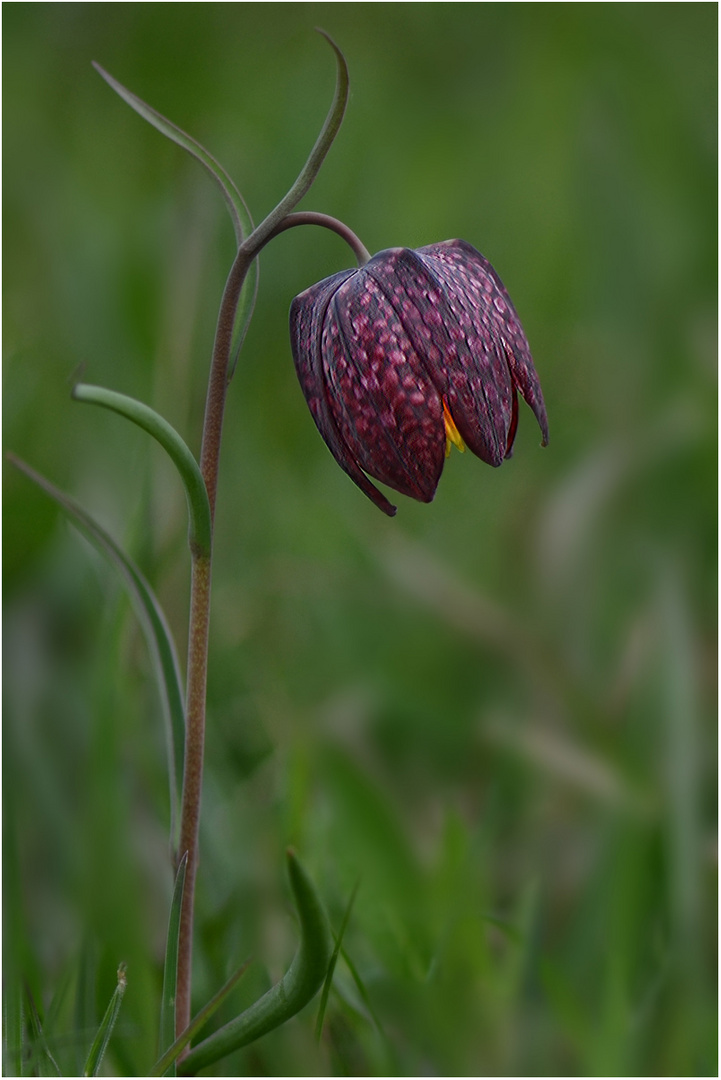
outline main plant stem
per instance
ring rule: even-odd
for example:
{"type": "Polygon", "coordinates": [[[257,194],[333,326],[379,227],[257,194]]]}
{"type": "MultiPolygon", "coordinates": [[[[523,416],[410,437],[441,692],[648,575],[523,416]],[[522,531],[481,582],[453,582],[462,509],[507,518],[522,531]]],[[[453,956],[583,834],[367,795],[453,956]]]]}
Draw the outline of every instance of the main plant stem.
{"type": "MultiPolygon", "coordinates": [[[[176,1038],[187,1028],[191,1018],[191,980],[195,885],[198,865],[198,841],[203,769],[212,566],[212,539],[210,553],[193,551],[192,559],[187,683],[186,730],[179,858],[186,852],[188,856],[180,925],[176,1001],[176,1038]]],[[[212,521],[214,520],[222,430],[227,390],[234,318],[244,280],[254,258],[272,237],[295,225],[314,224],[331,229],[348,242],[361,266],[371,257],[352,231],[330,216],[312,212],[285,215],[272,229],[265,221],[239,249],[226,283],[218,319],[206,400],[200,463],[201,472],[207,489],[212,521]]]]}
{"type": "MultiPolygon", "coordinates": [[[[176,1037],[184,1031],[191,1019],[191,980],[195,885],[198,865],[198,843],[204,750],[209,629],[212,569],[212,543],[211,554],[192,552],[192,559],[186,706],[186,728],[179,856],[187,852],[188,857],[180,926],[176,1002],[176,1037]]],[[[200,464],[208,494],[212,521],[214,517],[217,489],[219,461],[234,317],[243,282],[254,257],[240,250],[236,257],[225,286],[218,319],[206,400],[200,464]]]]}

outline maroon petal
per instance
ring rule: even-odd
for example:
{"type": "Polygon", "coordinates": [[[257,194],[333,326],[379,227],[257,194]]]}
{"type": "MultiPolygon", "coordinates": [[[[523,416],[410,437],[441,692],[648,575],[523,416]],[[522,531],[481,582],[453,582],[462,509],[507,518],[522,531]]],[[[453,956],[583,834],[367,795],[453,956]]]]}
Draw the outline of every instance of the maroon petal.
{"type": "Polygon", "coordinates": [[[505,457],[511,458],[518,424],[518,399],[515,384],[513,390],[512,413],[511,423],[509,429],[505,457]]]}
{"type": "Polygon", "coordinates": [[[449,290],[476,297],[476,301],[485,307],[487,324],[490,331],[502,344],[514,383],[536,417],[543,435],[543,446],[548,444],[548,421],[542,392],[527,340],[520,321],[509,295],[496,271],[487,259],[471,245],[461,240],[451,240],[419,249],[419,254],[431,258],[441,279],[449,290]]]}
{"type": "Polygon", "coordinates": [[[325,380],[333,416],[344,440],[350,446],[357,461],[370,475],[402,493],[425,502],[432,501],[442,470],[445,457],[445,436],[441,398],[396,314],[366,268],[340,287],[329,305],[324,326],[322,348],[325,380]]]}
{"type": "Polygon", "coordinates": [[[518,391],[533,410],[547,444],[548,426],[543,396],[523,329],[505,288],[490,263],[473,246],[457,239],[412,251],[398,248],[380,252],[360,269],[334,275],[297,297],[290,308],[291,338],[297,373],[316,425],[334,457],[356,484],[387,514],[396,510],[368,479],[368,475],[409,496],[427,502],[433,498],[445,462],[446,419],[475,454],[495,467],[511,454],[518,421],[518,391]]]}
{"type": "Polygon", "coordinates": [[[290,330],[291,344],[296,370],[301,387],[319,432],[339,465],[372,501],[389,516],[393,516],[397,510],[366,477],[340,434],[330,409],[324,383],[321,349],[322,327],[329,302],[340,285],[358,271],[351,271],[338,273],[308,289],[293,300],[290,311],[290,330]]]}
{"type": "Polygon", "coordinates": [[[439,393],[446,397],[451,414],[462,437],[472,451],[489,464],[500,465],[504,458],[512,407],[511,380],[508,364],[500,342],[483,320],[483,311],[477,309],[475,298],[466,296],[458,288],[449,288],[430,259],[408,249],[394,249],[375,257],[365,268],[379,283],[398,313],[411,340],[421,355],[439,393]]]}

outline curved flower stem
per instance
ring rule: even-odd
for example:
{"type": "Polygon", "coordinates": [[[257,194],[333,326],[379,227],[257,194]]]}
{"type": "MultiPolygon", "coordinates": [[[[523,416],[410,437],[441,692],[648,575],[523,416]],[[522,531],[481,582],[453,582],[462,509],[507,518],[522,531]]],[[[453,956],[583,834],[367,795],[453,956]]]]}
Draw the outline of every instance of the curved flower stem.
{"type": "MultiPolygon", "coordinates": [[[[192,557],[189,640],[187,677],[185,762],[178,858],[188,854],[184,897],[181,913],[179,941],[176,1008],[176,1037],[183,1033],[191,1019],[191,979],[195,884],[198,864],[198,840],[204,749],[212,556],[195,552],[192,557]]],[[[322,129],[306,163],[292,187],[275,208],[239,247],[225,286],[218,317],[207,393],[200,461],[200,468],[207,489],[212,525],[215,509],[222,430],[232,351],[233,328],[242,287],[254,259],[311,186],[340,127],[348,98],[348,68],[342,52],[327,34],[320,30],[336,54],[337,76],[334,98],[322,129]]]]}
{"type": "Polygon", "coordinates": [[[359,267],[363,266],[371,259],[371,255],[356,235],[349,227],[339,220],[323,213],[306,211],[288,214],[273,230],[267,240],[271,239],[289,228],[302,225],[315,225],[326,228],[334,232],[347,242],[353,251],[359,267]]]}
{"type": "MultiPolygon", "coordinates": [[[[188,854],[186,879],[180,926],[176,1008],[176,1037],[180,1036],[191,1021],[190,983],[191,979],[194,894],[198,860],[198,837],[204,749],[212,554],[195,552],[192,559],[187,685],[185,766],[181,811],[181,830],[178,857],[188,854]]],[[[260,237],[255,248],[249,251],[247,242],[239,248],[225,286],[217,324],[207,395],[200,460],[200,468],[207,490],[212,524],[214,520],[221,443],[235,312],[246,275],[261,248],[282,231],[300,224],[314,224],[329,228],[348,242],[362,266],[371,256],[353,232],[331,216],[309,212],[288,215],[260,237]]]]}

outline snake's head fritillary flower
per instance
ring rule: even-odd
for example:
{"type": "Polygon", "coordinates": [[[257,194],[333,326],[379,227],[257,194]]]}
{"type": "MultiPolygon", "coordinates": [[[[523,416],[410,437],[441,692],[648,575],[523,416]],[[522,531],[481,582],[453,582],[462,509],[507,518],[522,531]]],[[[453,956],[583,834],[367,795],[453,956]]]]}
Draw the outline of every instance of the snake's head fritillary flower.
{"type": "Polygon", "coordinates": [[[518,392],[533,410],[547,445],[548,427],[542,392],[522,326],[505,287],[489,262],[466,241],[453,240],[413,250],[396,248],[380,252],[359,269],[340,272],[318,283],[294,299],[290,312],[291,344],[300,384],[318,429],[338,463],[380,509],[392,516],[396,509],[369,480],[369,476],[406,495],[427,503],[433,499],[450,446],[465,447],[494,467],[511,455],[518,419],[518,392]]]}

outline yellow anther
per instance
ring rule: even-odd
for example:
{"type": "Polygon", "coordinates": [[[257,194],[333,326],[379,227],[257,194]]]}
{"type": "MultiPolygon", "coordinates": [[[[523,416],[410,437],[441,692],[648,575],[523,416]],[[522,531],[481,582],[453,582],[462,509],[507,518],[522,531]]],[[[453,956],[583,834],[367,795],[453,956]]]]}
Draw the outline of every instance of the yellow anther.
{"type": "Polygon", "coordinates": [[[445,456],[448,457],[451,452],[451,446],[455,445],[460,452],[465,452],[466,447],[453,419],[445,399],[443,397],[443,408],[446,439],[445,456]]]}

